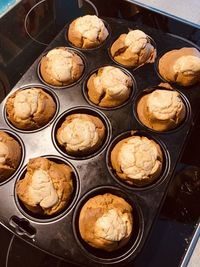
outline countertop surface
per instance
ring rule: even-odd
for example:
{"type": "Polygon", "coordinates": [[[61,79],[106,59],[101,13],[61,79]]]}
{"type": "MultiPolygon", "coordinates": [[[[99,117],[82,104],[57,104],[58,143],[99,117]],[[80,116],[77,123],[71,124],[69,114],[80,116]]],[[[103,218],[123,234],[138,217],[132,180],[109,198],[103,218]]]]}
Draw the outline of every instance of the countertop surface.
{"type": "Polygon", "coordinates": [[[200,1],[198,0],[174,0],[176,1],[168,0],[169,1],[163,0],[127,0],[125,1],[130,2],[146,8],[151,10],[165,15],[176,19],[199,28],[200,28],[200,1]]]}

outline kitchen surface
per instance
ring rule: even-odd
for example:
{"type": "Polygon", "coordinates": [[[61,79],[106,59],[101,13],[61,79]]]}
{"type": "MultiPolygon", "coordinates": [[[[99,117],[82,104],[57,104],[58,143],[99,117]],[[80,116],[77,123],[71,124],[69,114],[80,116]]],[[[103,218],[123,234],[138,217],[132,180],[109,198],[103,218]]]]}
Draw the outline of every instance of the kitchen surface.
{"type": "MultiPolygon", "coordinates": [[[[193,129],[189,134],[188,142],[185,147],[168,189],[167,194],[160,212],[150,234],[149,238],[141,252],[129,266],[144,267],[169,267],[186,266],[195,267],[198,261],[195,257],[199,254],[195,252],[190,259],[194,246],[189,253],[187,252],[198,224],[199,218],[199,208],[197,204],[200,200],[200,162],[198,156],[200,145],[198,138],[200,134],[200,116],[196,116],[193,129]]],[[[89,4],[84,1],[78,1],[69,0],[45,1],[34,8],[27,20],[29,36],[24,27],[24,20],[29,10],[39,1],[22,1],[16,4],[3,15],[0,20],[0,98],[2,100],[43,51],[64,26],[67,23],[78,16],[89,13],[94,14],[94,8],[89,4]]],[[[135,1],[117,1],[117,4],[109,10],[106,5],[110,1],[102,1],[101,4],[97,1],[93,1],[97,8],[100,16],[112,17],[134,21],[138,21],[144,25],[151,27],[183,37],[193,42],[197,45],[200,45],[200,32],[197,27],[191,26],[199,23],[198,18],[187,16],[191,12],[185,13],[181,12],[183,19],[191,22],[186,24],[160,14],[154,13],[155,9],[159,9],[156,2],[152,1],[151,8],[143,8],[148,4],[144,1],[139,1],[137,6],[127,2],[133,2],[138,3],[135,1]]],[[[0,230],[1,239],[0,246],[1,250],[0,257],[0,267],[24,266],[35,267],[56,267],[73,266],[73,265],[47,254],[27,243],[12,233],[1,225],[0,230]]],[[[165,12],[171,12],[173,17],[178,15],[170,11],[165,2],[165,12]]],[[[198,236],[196,236],[196,242],[198,247],[198,236]]],[[[177,9],[176,4],[173,9],[177,9]]]]}

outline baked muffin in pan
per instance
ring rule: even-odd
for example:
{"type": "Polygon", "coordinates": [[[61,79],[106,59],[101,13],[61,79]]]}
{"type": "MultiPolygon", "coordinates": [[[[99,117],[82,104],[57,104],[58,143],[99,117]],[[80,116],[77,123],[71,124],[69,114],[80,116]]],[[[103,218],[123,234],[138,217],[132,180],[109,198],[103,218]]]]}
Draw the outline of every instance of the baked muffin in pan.
{"type": "Polygon", "coordinates": [[[68,154],[75,156],[82,156],[91,154],[99,149],[105,139],[106,133],[106,129],[104,124],[101,119],[96,116],[91,115],[87,114],[78,113],[76,114],[72,114],[66,117],[65,121],[62,124],[60,128],[59,127],[56,134],[56,138],[60,146],[62,146],[68,154]]]}
{"type": "Polygon", "coordinates": [[[76,19],[70,24],[67,35],[68,35],[68,40],[75,46],[79,48],[81,48],[88,49],[97,47],[104,42],[107,37],[109,34],[107,29],[103,21],[95,15],[86,15],[76,19]]]}
{"type": "Polygon", "coordinates": [[[22,149],[19,143],[12,137],[7,133],[3,131],[0,131],[0,182],[2,182],[4,181],[12,175],[16,170],[20,163],[22,155],[22,149]]]}
{"type": "Polygon", "coordinates": [[[14,92],[7,100],[5,105],[7,118],[15,127],[24,130],[33,130],[38,129],[47,124],[53,117],[56,111],[56,104],[52,96],[45,91],[41,88],[35,87],[24,89],[20,89],[14,92]]]}
{"type": "Polygon", "coordinates": [[[165,80],[169,82],[176,83],[182,86],[190,86],[200,81],[200,53],[196,48],[192,47],[182,47],[184,48],[176,49],[167,52],[160,57],[158,64],[158,69],[159,73],[165,80]]]}
{"type": "Polygon", "coordinates": [[[22,202],[26,208],[34,214],[45,215],[53,215],[58,213],[62,211],[68,204],[71,198],[74,189],[73,186],[73,182],[72,178],[73,172],[70,166],[66,164],[62,163],[57,163],[53,161],[43,157],[39,157],[30,159],[27,165],[27,169],[25,175],[22,179],[18,180],[16,184],[16,191],[17,195],[22,202]]]}
{"type": "Polygon", "coordinates": [[[163,154],[159,144],[155,142],[155,141],[144,136],[135,135],[130,137],[123,139],[116,144],[113,148],[111,152],[110,159],[113,170],[116,174],[117,178],[126,183],[137,187],[149,185],[153,182],[158,179],[161,174],[163,166],[163,154]]]}
{"type": "Polygon", "coordinates": [[[130,30],[127,34],[125,33],[120,35],[116,41],[112,44],[110,51],[112,58],[117,62],[127,67],[137,68],[138,67],[144,64],[149,63],[153,63],[155,59],[156,55],[156,49],[152,44],[150,37],[140,30],[130,30]]]}
{"type": "Polygon", "coordinates": [[[43,80],[48,84],[54,86],[60,87],[67,86],[74,83],[75,82],[80,78],[83,73],[84,67],[84,63],[81,57],[71,49],[70,49],[66,47],[56,47],[48,52],[47,54],[42,57],[39,67],[40,75],[43,80]]]}
{"type": "Polygon", "coordinates": [[[161,88],[155,88],[153,91],[145,94],[140,98],[137,104],[137,114],[140,121],[147,127],[160,132],[171,130],[178,127],[184,120],[186,116],[186,107],[184,101],[183,101],[179,92],[174,90],[169,90],[161,88]]]}
{"type": "Polygon", "coordinates": [[[131,77],[120,69],[120,68],[112,66],[106,66],[101,68],[90,76],[87,82],[87,92],[89,100],[95,104],[101,107],[110,108],[119,106],[129,99],[133,89],[133,81],[131,77]]]}
{"type": "Polygon", "coordinates": [[[98,249],[104,250],[109,252],[114,251],[126,245],[129,240],[134,229],[134,219],[132,213],[132,209],[131,205],[122,198],[117,196],[110,193],[106,193],[104,194],[95,196],[91,198],[85,203],[80,212],[79,221],[79,231],[81,236],[83,240],[91,246],[98,249]]]}

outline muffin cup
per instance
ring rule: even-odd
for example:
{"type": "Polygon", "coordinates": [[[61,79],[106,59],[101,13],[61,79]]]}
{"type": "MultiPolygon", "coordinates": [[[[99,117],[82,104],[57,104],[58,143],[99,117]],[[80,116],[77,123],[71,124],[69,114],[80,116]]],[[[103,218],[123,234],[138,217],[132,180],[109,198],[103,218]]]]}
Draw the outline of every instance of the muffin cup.
{"type": "MultiPolygon", "coordinates": [[[[166,80],[160,73],[159,70],[159,61],[164,54],[173,50],[180,49],[184,47],[182,46],[174,46],[172,47],[167,49],[160,52],[157,56],[154,63],[154,68],[157,75],[161,80],[172,85],[172,86],[176,87],[180,90],[184,88],[187,88],[185,89],[196,86],[196,84],[185,86],[183,86],[178,83],[171,81],[166,80]]],[[[191,43],[191,46],[188,45],[188,47],[193,47],[197,49],[198,51],[199,49],[200,48],[191,43]]],[[[179,37],[180,39],[182,38],[180,37],[179,37]]],[[[187,47],[186,45],[185,47],[187,47]]]]}
{"type": "MultiPolygon", "coordinates": [[[[32,133],[40,131],[47,127],[54,121],[56,116],[57,116],[58,112],[59,112],[60,106],[59,100],[56,94],[50,89],[46,86],[39,84],[31,84],[19,88],[15,91],[12,91],[12,94],[19,90],[21,90],[30,89],[34,87],[34,88],[38,88],[43,90],[50,95],[53,99],[56,105],[56,109],[55,113],[49,122],[43,126],[39,128],[34,130],[30,130],[20,129],[16,127],[9,121],[7,117],[7,113],[5,105],[4,106],[3,112],[4,118],[8,126],[11,128],[15,131],[23,133],[32,133]]],[[[10,93],[10,95],[8,97],[12,95],[10,93]]]]}
{"type": "Polygon", "coordinates": [[[92,260],[99,263],[106,264],[114,264],[122,262],[125,259],[134,254],[137,255],[138,251],[143,234],[144,228],[144,221],[142,212],[136,201],[129,198],[125,192],[121,189],[117,187],[111,186],[102,186],[93,189],[85,194],[80,200],[80,201],[76,207],[73,216],[73,230],[75,238],[78,244],[81,248],[86,256],[92,260]],[[101,195],[106,193],[110,193],[117,196],[121,197],[129,203],[133,209],[133,231],[129,240],[127,244],[120,248],[115,251],[109,252],[98,249],[91,246],[84,241],[81,237],[79,230],[79,216],[81,209],[86,202],[91,198],[97,195],[101,195]]]}
{"type": "Polygon", "coordinates": [[[165,180],[169,172],[170,166],[170,157],[167,149],[164,143],[159,139],[152,136],[152,135],[145,131],[140,130],[136,130],[134,131],[128,131],[121,134],[116,137],[110,144],[107,150],[106,157],[106,164],[109,172],[113,179],[122,186],[127,189],[129,189],[138,191],[149,190],[155,187],[165,180]],[[158,178],[154,180],[154,181],[147,185],[139,185],[141,186],[132,185],[126,182],[121,180],[121,179],[116,173],[112,166],[110,158],[111,158],[111,152],[115,146],[118,142],[132,136],[137,136],[146,137],[154,141],[160,146],[163,156],[162,169],[161,173],[158,178]]]}
{"type": "Polygon", "coordinates": [[[172,89],[166,88],[162,86],[152,86],[138,93],[136,97],[135,102],[133,106],[133,114],[139,124],[145,128],[147,130],[156,133],[162,134],[166,134],[173,133],[182,129],[187,122],[191,119],[191,108],[190,104],[188,100],[184,94],[178,90],[174,88],[172,89]],[[181,123],[174,128],[166,131],[161,131],[155,130],[147,126],[141,122],[138,116],[137,110],[137,106],[140,99],[144,96],[151,93],[155,90],[159,89],[157,90],[163,90],[176,91],[179,93],[184,104],[186,109],[186,112],[185,117],[181,123]]]}
{"type": "Polygon", "coordinates": [[[7,177],[6,179],[1,182],[0,181],[0,186],[3,185],[14,178],[15,176],[16,178],[16,176],[23,164],[25,156],[25,146],[23,141],[22,140],[17,134],[10,130],[6,129],[0,129],[0,131],[2,131],[6,133],[18,142],[21,148],[21,159],[19,164],[16,169],[11,176],[7,177]]]}
{"type": "Polygon", "coordinates": [[[79,160],[83,159],[82,160],[90,158],[95,156],[102,152],[107,146],[111,138],[112,130],[112,128],[110,122],[104,114],[97,110],[93,108],[82,106],[78,107],[72,108],[66,111],[59,116],[53,126],[52,133],[52,137],[53,143],[57,150],[65,157],[67,156],[69,158],[79,160]],[[98,117],[102,121],[104,125],[106,130],[106,134],[104,139],[100,147],[95,151],[89,154],[87,153],[83,153],[79,152],[80,155],[75,156],[67,152],[64,147],[61,146],[58,142],[56,136],[57,131],[61,126],[67,116],[74,114],[79,114],[77,113],[92,115],[98,117]]]}
{"type": "Polygon", "coordinates": [[[96,47],[90,48],[81,48],[76,46],[72,43],[69,41],[68,36],[68,30],[70,25],[74,20],[71,21],[67,26],[66,30],[64,32],[64,37],[66,41],[72,48],[77,49],[84,52],[85,51],[94,51],[98,49],[102,49],[102,47],[106,45],[110,38],[111,34],[111,29],[109,25],[105,20],[101,19],[109,33],[106,39],[100,44],[96,47]]]}
{"type": "MultiPolygon", "coordinates": [[[[135,70],[139,68],[148,63],[147,61],[140,65],[135,67],[131,66],[124,65],[118,62],[113,58],[110,49],[111,51],[111,47],[114,42],[120,37],[118,36],[113,42],[109,48],[108,49],[108,54],[111,60],[116,64],[124,68],[128,69],[135,70]]],[[[156,53],[154,57],[155,57],[155,61],[157,57],[157,47],[155,42],[153,38],[148,35],[147,34],[148,39],[149,39],[151,44],[154,48],[155,49],[155,53],[156,53]]]]}
{"type": "Polygon", "coordinates": [[[124,68],[120,66],[117,66],[113,64],[109,64],[111,65],[107,65],[100,67],[100,68],[108,66],[110,66],[118,68],[131,78],[133,83],[131,90],[131,92],[129,98],[123,103],[117,106],[113,107],[102,107],[92,102],[89,98],[88,94],[87,83],[89,79],[93,74],[98,72],[99,68],[98,68],[92,71],[85,79],[83,83],[82,89],[84,97],[88,103],[92,106],[102,110],[115,110],[123,107],[129,103],[133,99],[137,86],[136,81],[133,75],[128,71],[124,68]]]}
{"type": "Polygon", "coordinates": [[[70,47],[66,47],[68,50],[73,52],[79,56],[82,59],[84,67],[83,72],[79,78],[74,82],[70,84],[66,85],[60,86],[53,85],[48,83],[42,78],[40,70],[41,63],[41,59],[46,55],[47,55],[47,53],[53,49],[57,48],[59,47],[55,47],[51,49],[42,54],[42,56],[40,58],[37,68],[37,75],[40,81],[47,86],[48,86],[54,89],[63,89],[67,88],[72,87],[78,83],[83,79],[85,75],[85,70],[87,69],[88,63],[87,65],[87,60],[83,53],[79,51],[75,48],[70,47]]]}
{"type": "Polygon", "coordinates": [[[21,201],[17,195],[16,188],[17,181],[23,179],[25,176],[27,169],[27,165],[25,166],[17,176],[17,178],[15,182],[14,191],[15,202],[17,207],[22,214],[27,218],[34,221],[42,223],[45,223],[57,220],[69,213],[76,203],[80,192],[80,183],[78,174],[75,168],[71,163],[64,159],[58,156],[52,155],[48,155],[44,156],[41,156],[56,163],[61,163],[70,166],[73,172],[72,178],[73,184],[74,189],[71,197],[69,202],[65,208],[61,211],[58,213],[51,215],[45,215],[37,214],[32,212],[27,208],[25,206],[22,201],[21,201]]]}

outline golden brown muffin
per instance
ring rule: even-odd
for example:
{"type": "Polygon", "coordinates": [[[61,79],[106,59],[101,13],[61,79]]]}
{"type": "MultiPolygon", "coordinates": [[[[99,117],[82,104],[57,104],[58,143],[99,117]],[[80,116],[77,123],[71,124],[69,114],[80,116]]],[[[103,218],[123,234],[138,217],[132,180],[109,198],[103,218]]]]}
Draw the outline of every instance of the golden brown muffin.
{"type": "Polygon", "coordinates": [[[17,194],[19,198],[23,203],[31,212],[39,214],[52,215],[57,213],[61,211],[66,207],[70,200],[73,192],[72,169],[68,165],[56,163],[52,161],[41,157],[37,157],[39,158],[30,159],[27,165],[27,171],[24,178],[21,180],[17,181],[16,190],[17,194]]]}
{"type": "Polygon", "coordinates": [[[93,74],[89,79],[87,83],[88,94],[89,98],[93,103],[102,107],[115,107],[120,105],[124,103],[129,97],[131,93],[133,83],[131,77],[126,74],[121,70],[118,68],[111,66],[107,66],[99,69],[98,72],[93,74]]]}
{"type": "Polygon", "coordinates": [[[84,68],[84,64],[80,56],[77,55],[77,54],[65,47],[58,47],[49,51],[46,55],[42,57],[40,67],[40,72],[41,76],[45,82],[51,85],[56,86],[64,86],[69,85],[77,81],[81,76],[83,72],[84,68]]]}
{"type": "Polygon", "coordinates": [[[54,115],[56,111],[56,105],[52,97],[42,89],[32,87],[32,88],[21,90],[15,92],[7,99],[6,106],[7,117],[10,122],[16,127],[20,129],[27,130],[32,130],[37,129],[47,124],[51,120],[54,115]]]}
{"type": "Polygon", "coordinates": [[[148,36],[143,32],[139,30],[132,30],[127,34],[121,34],[117,40],[112,44],[110,52],[114,60],[123,65],[126,66],[135,68],[144,64],[149,63],[153,63],[155,59],[156,55],[156,50],[152,45],[148,36]]]}
{"type": "Polygon", "coordinates": [[[86,15],[78,18],[71,23],[68,30],[68,39],[74,46],[87,49],[90,48],[94,48],[98,46],[106,39],[108,35],[108,31],[103,22],[101,19],[94,15],[86,15]]]}
{"type": "Polygon", "coordinates": [[[190,47],[185,47],[187,48],[175,49],[177,50],[172,50],[164,54],[160,59],[158,65],[158,70],[160,74],[163,78],[169,82],[173,82],[178,84],[182,86],[189,86],[194,84],[200,81],[200,53],[196,48],[190,47]]]}
{"type": "Polygon", "coordinates": [[[77,156],[86,155],[90,154],[96,151],[102,144],[104,140],[106,132],[105,127],[102,121],[98,117],[86,114],[73,114],[68,116],[67,116],[65,120],[62,124],[60,128],[58,129],[56,137],[59,144],[64,147],[67,153],[77,156]]]}
{"type": "Polygon", "coordinates": [[[133,225],[132,207],[122,198],[111,194],[107,193],[103,195],[98,195],[88,200],[82,208],[80,213],[79,220],[79,229],[82,239],[90,245],[90,246],[107,251],[113,251],[118,249],[124,246],[129,240],[131,236],[133,225]]]}
{"type": "Polygon", "coordinates": [[[22,153],[20,144],[13,138],[8,134],[2,131],[0,131],[0,182],[1,182],[5,180],[11,176],[15,171],[19,165],[19,164],[21,160],[21,155],[22,153]]]}
{"type": "Polygon", "coordinates": [[[114,170],[119,178],[125,182],[131,184],[129,185],[144,186],[150,184],[160,176],[162,169],[163,161],[163,157],[161,149],[159,145],[155,141],[151,140],[146,137],[142,136],[131,136],[133,137],[126,138],[117,143],[111,152],[111,163],[114,170]]]}
{"type": "Polygon", "coordinates": [[[140,120],[144,125],[154,130],[159,131],[167,131],[175,128],[180,125],[183,121],[186,115],[186,108],[184,103],[181,98],[180,94],[177,91],[160,89],[157,89],[141,97],[137,105],[137,113],[140,120]]]}

